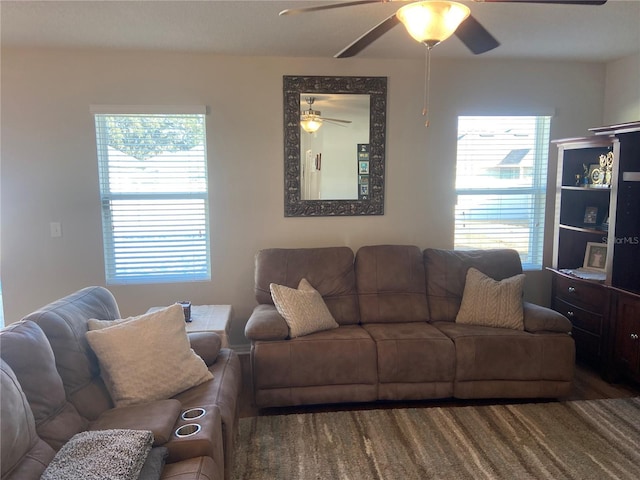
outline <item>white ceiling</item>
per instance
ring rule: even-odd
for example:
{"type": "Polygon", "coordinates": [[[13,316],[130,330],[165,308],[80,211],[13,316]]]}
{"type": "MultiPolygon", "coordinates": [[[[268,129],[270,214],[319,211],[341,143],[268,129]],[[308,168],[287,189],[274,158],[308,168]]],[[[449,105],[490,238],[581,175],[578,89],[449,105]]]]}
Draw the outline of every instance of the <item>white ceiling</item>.
{"type": "MultiPolygon", "coordinates": [[[[228,55],[331,57],[364,32],[390,15],[399,7],[398,3],[372,4],[327,11],[281,17],[277,13],[286,8],[315,5],[328,2],[304,0],[276,1],[222,1],[162,0],[130,1],[105,0],[97,1],[27,1],[0,0],[1,40],[3,46],[142,49],[209,52],[228,55]]],[[[501,43],[500,47],[477,58],[511,58],[609,61],[640,52],[640,0],[610,0],[603,6],[519,4],[461,2],[470,5],[473,14],[501,43]]],[[[410,38],[402,26],[398,25],[357,56],[361,58],[422,58],[425,48],[410,38]]],[[[453,37],[435,48],[433,57],[472,58],[471,54],[457,38],[453,37]]]]}

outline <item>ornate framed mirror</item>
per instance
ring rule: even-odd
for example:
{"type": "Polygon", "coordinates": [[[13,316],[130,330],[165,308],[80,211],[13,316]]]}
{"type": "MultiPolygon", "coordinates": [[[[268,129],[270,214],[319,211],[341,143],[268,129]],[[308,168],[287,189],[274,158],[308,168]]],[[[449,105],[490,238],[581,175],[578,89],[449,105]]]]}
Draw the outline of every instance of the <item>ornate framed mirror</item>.
{"type": "Polygon", "coordinates": [[[387,77],[284,76],[284,182],[285,216],[337,216],[384,215],[384,205],[387,77]]]}

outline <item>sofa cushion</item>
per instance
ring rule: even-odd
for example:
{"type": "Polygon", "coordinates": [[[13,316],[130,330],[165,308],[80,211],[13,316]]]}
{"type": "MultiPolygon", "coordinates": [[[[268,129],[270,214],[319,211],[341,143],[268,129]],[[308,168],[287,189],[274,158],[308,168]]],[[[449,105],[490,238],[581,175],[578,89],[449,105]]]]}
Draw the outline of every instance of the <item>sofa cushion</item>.
{"type": "Polygon", "coordinates": [[[454,344],[448,337],[427,322],[411,322],[409,323],[379,324],[367,324],[362,326],[375,341],[377,352],[377,366],[379,385],[379,399],[388,400],[403,400],[446,397],[453,395],[453,383],[455,372],[455,357],[454,344]]]}
{"type": "MultiPolygon", "coordinates": [[[[574,355],[573,340],[569,335],[560,333],[534,334],[519,330],[470,325],[447,322],[438,322],[433,325],[455,342],[456,362],[456,382],[483,381],[503,381],[507,380],[524,381],[549,380],[570,382],[573,376],[574,355]]],[[[518,392],[514,391],[512,396],[516,397],[518,392]]]]}
{"type": "Polygon", "coordinates": [[[255,289],[256,299],[259,304],[273,304],[270,288],[271,283],[296,288],[302,278],[306,278],[322,296],[330,312],[339,325],[359,323],[359,314],[354,271],[353,266],[354,256],[352,250],[347,247],[328,247],[326,248],[273,249],[265,249],[258,252],[255,258],[255,289]]]}
{"type": "Polygon", "coordinates": [[[424,261],[426,277],[426,288],[431,321],[447,321],[454,322],[460,306],[466,280],[467,270],[472,267],[497,281],[523,273],[520,258],[516,251],[507,249],[489,250],[471,250],[467,251],[432,249],[425,249],[424,254],[424,261]]]}
{"type": "Polygon", "coordinates": [[[492,279],[471,266],[467,272],[466,281],[460,308],[456,317],[456,323],[475,325],[480,325],[520,330],[524,330],[523,315],[523,291],[525,275],[521,274],[498,281],[492,279]]]}
{"type": "Polygon", "coordinates": [[[400,323],[429,321],[429,310],[426,297],[425,274],[421,250],[417,246],[400,245],[379,245],[377,246],[366,246],[359,249],[356,255],[355,268],[361,319],[361,323],[384,323],[395,322],[400,323]]]}
{"type": "Polygon", "coordinates": [[[75,407],[67,401],[63,383],[56,369],[54,355],[48,340],[41,328],[32,321],[21,321],[8,326],[0,332],[0,351],[2,358],[12,369],[21,385],[34,416],[37,431],[39,436],[56,450],[60,449],[72,436],[88,427],[88,421],[79,415],[75,407]]]}
{"type": "Polygon", "coordinates": [[[13,371],[4,361],[0,359],[0,422],[2,426],[2,431],[0,437],[0,477],[4,480],[36,480],[40,478],[46,467],[55,456],[55,451],[37,435],[33,415],[23,391],[13,371]]]}
{"type": "Polygon", "coordinates": [[[117,407],[138,404],[170,397],[182,391],[211,379],[211,375],[202,359],[196,355],[190,347],[185,328],[182,306],[177,303],[167,308],[116,325],[86,333],[87,339],[98,358],[105,382],[117,407]]]}
{"type": "Polygon", "coordinates": [[[258,342],[253,346],[256,389],[301,387],[330,385],[375,384],[377,380],[377,365],[375,344],[368,333],[360,326],[350,325],[289,340],[265,342],[258,342]]]}
{"type": "Polygon", "coordinates": [[[102,287],[87,287],[51,303],[28,315],[25,319],[34,321],[41,327],[48,339],[55,356],[56,367],[63,383],[67,397],[76,408],[80,415],[91,420],[95,419],[104,411],[113,406],[110,396],[101,378],[99,364],[85,337],[87,329],[87,318],[111,319],[120,318],[118,306],[110,291],[102,287]]]}
{"type": "Polygon", "coordinates": [[[335,328],[339,326],[327,308],[320,294],[303,278],[296,289],[272,283],[270,287],[274,303],[278,311],[286,321],[289,328],[289,337],[293,338],[324,330],[335,328]]]}

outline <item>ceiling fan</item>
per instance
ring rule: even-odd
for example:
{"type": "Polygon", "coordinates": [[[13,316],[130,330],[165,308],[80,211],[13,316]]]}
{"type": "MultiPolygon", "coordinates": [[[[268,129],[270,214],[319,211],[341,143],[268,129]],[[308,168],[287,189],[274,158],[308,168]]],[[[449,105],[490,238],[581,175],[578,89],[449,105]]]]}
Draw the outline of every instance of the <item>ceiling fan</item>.
{"type": "MultiPolygon", "coordinates": [[[[408,3],[393,14],[366,32],[334,56],[336,58],[344,58],[356,55],[399,23],[403,23],[413,38],[424,44],[430,49],[454,33],[474,54],[484,53],[499,46],[499,42],[470,14],[468,7],[457,2],[444,2],[429,0],[410,3],[405,0],[354,0],[340,3],[327,4],[308,7],[288,9],[281,11],[279,15],[288,15],[377,3],[387,3],[395,1],[408,3]],[[442,21],[435,26],[439,38],[424,38],[425,32],[414,34],[412,25],[416,17],[421,17],[425,21],[425,13],[420,11],[423,7],[432,10],[427,16],[434,14],[437,8],[442,21]],[[454,24],[446,25],[442,22],[450,23],[444,19],[452,14],[454,18],[454,24]]],[[[603,5],[608,0],[472,0],[477,2],[496,3],[531,3],[554,4],[583,5],[603,5]]],[[[433,36],[434,31],[430,31],[428,36],[433,36]]]]}
{"type": "Polygon", "coordinates": [[[321,116],[321,112],[312,108],[315,101],[315,97],[310,96],[305,98],[309,108],[301,111],[300,123],[302,128],[309,133],[314,133],[322,126],[323,122],[326,122],[338,125],[352,123],[350,120],[345,120],[323,117],[321,116]]]}

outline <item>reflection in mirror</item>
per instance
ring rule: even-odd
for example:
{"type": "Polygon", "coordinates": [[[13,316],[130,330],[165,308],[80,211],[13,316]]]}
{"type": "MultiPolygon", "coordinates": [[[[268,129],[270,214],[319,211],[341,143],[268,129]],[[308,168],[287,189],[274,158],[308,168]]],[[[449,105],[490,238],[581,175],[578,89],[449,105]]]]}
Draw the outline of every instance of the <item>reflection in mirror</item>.
{"type": "MultiPolygon", "coordinates": [[[[300,170],[301,178],[301,200],[358,200],[360,190],[358,172],[358,145],[369,145],[369,112],[370,96],[366,94],[316,94],[305,92],[300,95],[302,112],[312,112],[313,120],[319,128],[309,133],[301,124],[301,150],[300,154],[301,162],[300,170]]],[[[365,177],[359,177],[363,182],[365,177]]]]}
{"type": "Polygon", "coordinates": [[[380,215],[384,214],[384,187],[387,77],[310,77],[284,76],[285,210],[285,216],[380,215]],[[301,125],[304,120],[309,120],[309,124],[301,125]]]}

